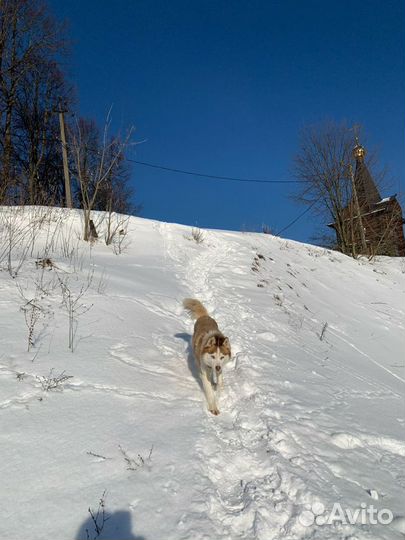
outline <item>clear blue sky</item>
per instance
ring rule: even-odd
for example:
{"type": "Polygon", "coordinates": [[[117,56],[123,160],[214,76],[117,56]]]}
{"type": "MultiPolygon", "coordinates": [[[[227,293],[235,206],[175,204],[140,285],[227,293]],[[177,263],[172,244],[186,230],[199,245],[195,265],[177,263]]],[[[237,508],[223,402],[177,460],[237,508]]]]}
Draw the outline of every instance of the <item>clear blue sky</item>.
{"type": "MultiPolygon", "coordinates": [[[[299,129],[304,125],[319,122],[326,118],[360,123],[364,126],[368,144],[380,151],[381,162],[389,168],[397,192],[405,177],[404,127],[405,121],[405,3],[401,0],[369,0],[362,2],[343,0],[182,1],[178,0],[49,0],[56,17],[68,20],[73,41],[73,52],[69,67],[71,78],[77,87],[80,113],[102,122],[112,103],[115,129],[136,125],[136,140],[146,140],[130,153],[133,158],[166,166],[231,176],[292,180],[292,159],[297,150],[299,129]]],[[[142,216],[200,226],[240,230],[259,228],[263,222],[278,230],[304,210],[287,198],[293,186],[224,183],[134,166],[133,183],[137,191],[137,201],[144,204],[142,216]]],[[[307,242],[317,226],[316,220],[307,215],[284,234],[288,237],[307,242]]]]}

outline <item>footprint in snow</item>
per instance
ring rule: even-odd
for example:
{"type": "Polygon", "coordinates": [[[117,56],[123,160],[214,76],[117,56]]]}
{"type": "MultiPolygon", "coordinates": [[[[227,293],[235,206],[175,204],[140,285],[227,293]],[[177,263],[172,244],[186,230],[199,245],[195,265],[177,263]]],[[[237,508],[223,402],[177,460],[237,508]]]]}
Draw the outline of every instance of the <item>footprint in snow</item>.
{"type": "Polygon", "coordinates": [[[405,444],[401,441],[388,437],[368,435],[360,435],[358,436],[342,432],[332,434],[331,438],[333,443],[337,446],[343,449],[352,449],[369,446],[380,448],[381,450],[402,456],[405,456],[405,444]]]}
{"type": "Polygon", "coordinates": [[[246,273],[245,269],[240,268],[236,267],[235,267],[230,271],[233,271],[231,272],[235,274],[244,275],[246,273]]]}
{"type": "Polygon", "coordinates": [[[278,340],[277,336],[271,332],[262,332],[258,334],[258,338],[259,337],[267,341],[273,342],[277,342],[278,340]]]}

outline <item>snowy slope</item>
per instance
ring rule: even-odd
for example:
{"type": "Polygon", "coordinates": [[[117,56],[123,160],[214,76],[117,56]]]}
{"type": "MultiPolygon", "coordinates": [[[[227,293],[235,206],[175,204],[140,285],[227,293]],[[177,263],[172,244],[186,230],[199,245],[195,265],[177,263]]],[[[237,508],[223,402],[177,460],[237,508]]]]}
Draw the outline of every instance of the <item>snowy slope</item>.
{"type": "MultiPolygon", "coordinates": [[[[401,539],[405,535],[404,350],[405,261],[400,259],[355,260],[318,248],[261,234],[205,231],[203,243],[196,244],[188,227],[130,217],[127,234],[121,236],[123,252],[98,240],[92,247],[80,240],[82,225],[80,211],[2,208],[0,214],[0,395],[1,477],[0,539],[74,539],[154,540],[187,539],[401,539]],[[196,377],[189,345],[192,323],[180,305],[185,296],[201,299],[232,342],[234,359],[225,369],[225,387],[220,400],[220,417],[209,415],[196,377]],[[389,524],[321,522],[336,502],[353,511],[370,505],[393,512],[394,520],[389,524]],[[69,348],[68,299],[74,304],[73,353],[69,348]],[[98,533],[87,508],[95,512],[102,497],[107,520],[97,517],[98,533]],[[35,260],[50,257],[53,266],[42,269],[35,260]],[[46,391],[50,378],[69,377],[46,391]],[[314,513],[323,515],[314,523],[314,513]]],[[[102,214],[96,215],[100,231],[105,227],[102,214]]]]}

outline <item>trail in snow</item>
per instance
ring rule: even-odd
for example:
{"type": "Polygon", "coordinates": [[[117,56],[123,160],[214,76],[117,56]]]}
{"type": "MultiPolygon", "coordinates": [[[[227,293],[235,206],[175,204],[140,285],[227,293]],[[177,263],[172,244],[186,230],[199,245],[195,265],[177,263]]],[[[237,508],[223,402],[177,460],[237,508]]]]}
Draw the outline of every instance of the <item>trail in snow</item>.
{"type": "MultiPolygon", "coordinates": [[[[187,251],[182,255],[176,250],[175,262],[179,263],[178,273],[191,295],[203,301],[211,311],[218,315],[221,326],[225,332],[231,331],[238,325],[240,329],[239,334],[234,333],[231,339],[237,358],[237,365],[231,365],[226,373],[226,390],[221,402],[222,415],[218,423],[208,416],[205,428],[196,446],[200,461],[201,491],[194,497],[193,504],[196,513],[202,507],[207,508],[202,525],[212,537],[246,538],[250,536],[257,538],[274,538],[287,526],[293,515],[295,489],[289,486],[285,491],[281,488],[283,481],[277,468],[275,459],[270,459],[267,447],[269,432],[269,421],[261,415],[260,410],[270,410],[271,401],[257,385],[254,371],[258,371],[253,358],[239,350],[240,343],[248,344],[252,337],[256,319],[241,295],[227,285],[226,280],[222,276],[236,252],[236,247],[223,238],[219,239],[212,232],[207,234],[203,245],[197,247],[199,254],[191,260],[187,251]]],[[[196,533],[194,522],[187,531],[188,538],[196,533]]],[[[166,229],[166,237],[173,242],[172,234],[166,229]]],[[[173,245],[168,245],[168,254],[174,251],[173,245]]],[[[272,333],[272,342],[276,339],[272,333]]]]}

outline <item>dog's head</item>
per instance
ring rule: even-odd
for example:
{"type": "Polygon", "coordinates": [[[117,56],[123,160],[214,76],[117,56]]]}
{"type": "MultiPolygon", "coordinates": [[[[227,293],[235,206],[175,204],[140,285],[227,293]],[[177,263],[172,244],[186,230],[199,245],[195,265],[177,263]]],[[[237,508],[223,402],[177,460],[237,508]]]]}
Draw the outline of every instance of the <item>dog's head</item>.
{"type": "Polygon", "coordinates": [[[212,369],[213,377],[214,383],[220,374],[221,375],[224,364],[231,359],[231,349],[229,340],[227,337],[220,335],[212,335],[207,341],[203,349],[202,359],[205,365],[212,369]]]}

